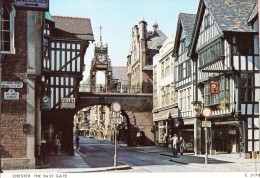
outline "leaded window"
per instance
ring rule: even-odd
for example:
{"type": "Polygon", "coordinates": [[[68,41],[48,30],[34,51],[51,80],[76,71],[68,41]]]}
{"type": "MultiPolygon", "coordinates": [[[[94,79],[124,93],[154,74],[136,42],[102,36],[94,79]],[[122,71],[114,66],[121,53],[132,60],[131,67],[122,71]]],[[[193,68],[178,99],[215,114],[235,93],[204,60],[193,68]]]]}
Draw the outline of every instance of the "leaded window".
{"type": "Polygon", "coordinates": [[[205,106],[206,105],[213,105],[218,104],[223,101],[228,102],[229,102],[230,92],[229,88],[230,88],[229,78],[223,76],[218,79],[213,79],[219,81],[219,93],[212,93],[210,92],[211,86],[211,81],[206,82],[204,85],[205,106]]]}
{"type": "Polygon", "coordinates": [[[216,59],[221,58],[219,57],[223,56],[222,43],[221,41],[217,41],[219,42],[215,43],[209,47],[199,52],[199,65],[200,67],[207,64],[216,59]]]}

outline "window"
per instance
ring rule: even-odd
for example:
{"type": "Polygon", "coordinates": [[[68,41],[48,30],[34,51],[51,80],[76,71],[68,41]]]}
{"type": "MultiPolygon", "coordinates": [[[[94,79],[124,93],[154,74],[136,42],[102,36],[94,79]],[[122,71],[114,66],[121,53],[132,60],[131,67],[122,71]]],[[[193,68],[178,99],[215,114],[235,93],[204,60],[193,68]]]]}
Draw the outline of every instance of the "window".
{"type": "Polygon", "coordinates": [[[186,76],[189,77],[191,77],[191,72],[192,74],[191,69],[191,60],[189,60],[186,62],[187,68],[186,72],[187,72],[186,76]]]}
{"type": "Polygon", "coordinates": [[[254,82],[255,75],[251,74],[241,74],[241,78],[240,82],[241,90],[240,94],[242,102],[243,101],[253,101],[255,97],[252,95],[254,95],[254,91],[253,93],[255,87],[254,82]]]}
{"type": "MultiPolygon", "coordinates": [[[[210,91],[211,85],[210,83],[211,81],[206,82],[204,85],[205,103],[205,105],[211,105],[218,104],[222,101],[229,101],[230,94],[229,87],[229,78],[221,77],[217,80],[219,80],[219,93],[211,93],[210,91]]],[[[216,80],[218,79],[213,79],[216,80]]]]}
{"type": "Polygon", "coordinates": [[[232,40],[233,42],[233,51],[234,55],[252,55],[254,51],[254,37],[252,36],[247,36],[243,35],[239,34],[241,35],[234,36],[232,40]]]}
{"type": "Polygon", "coordinates": [[[179,53],[180,55],[184,53],[185,51],[186,53],[186,38],[183,38],[180,42],[179,53]]]}
{"type": "Polygon", "coordinates": [[[183,79],[183,72],[182,74],[183,70],[183,64],[184,63],[180,64],[178,68],[178,72],[179,80],[183,79]]]}
{"type": "Polygon", "coordinates": [[[169,74],[170,76],[170,68],[171,62],[170,64],[170,59],[168,59],[170,58],[166,59],[165,66],[165,76],[166,78],[169,74]]]}
{"type": "Polygon", "coordinates": [[[13,9],[10,13],[9,9],[5,8],[4,9],[1,22],[1,52],[4,53],[15,53],[14,44],[14,20],[15,12],[13,9]]]}
{"type": "Polygon", "coordinates": [[[223,42],[219,41],[217,42],[206,49],[200,52],[199,55],[199,65],[200,67],[207,64],[212,61],[218,59],[224,54],[222,54],[223,52],[222,47],[222,43],[223,42]]]}
{"type": "Polygon", "coordinates": [[[161,65],[161,79],[165,78],[164,77],[164,62],[162,62],[161,65]]]}
{"type": "Polygon", "coordinates": [[[204,29],[205,29],[210,26],[210,15],[209,14],[205,16],[204,19],[204,29]]]}

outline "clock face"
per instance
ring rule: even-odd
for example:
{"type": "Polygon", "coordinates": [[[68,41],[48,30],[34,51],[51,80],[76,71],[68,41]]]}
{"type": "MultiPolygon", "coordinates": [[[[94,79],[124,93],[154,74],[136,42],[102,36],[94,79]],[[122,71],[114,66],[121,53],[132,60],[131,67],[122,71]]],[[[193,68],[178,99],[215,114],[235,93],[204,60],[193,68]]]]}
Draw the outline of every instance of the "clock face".
{"type": "Polygon", "coordinates": [[[97,54],[97,56],[98,62],[103,63],[107,62],[106,61],[106,55],[104,54],[97,54]]]}

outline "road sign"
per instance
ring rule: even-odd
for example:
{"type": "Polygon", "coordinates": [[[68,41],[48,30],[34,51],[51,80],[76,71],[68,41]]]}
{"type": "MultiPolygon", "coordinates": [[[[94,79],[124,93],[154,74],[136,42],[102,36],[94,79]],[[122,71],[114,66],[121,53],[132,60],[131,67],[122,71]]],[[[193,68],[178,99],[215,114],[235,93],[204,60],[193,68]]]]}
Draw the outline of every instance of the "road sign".
{"type": "Polygon", "coordinates": [[[211,117],[212,113],[212,111],[209,107],[205,107],[204,109],[203,107],[202,115],[206,118],[207,118],[211,117]]]}
{"type": "Polygon", "coordinates": [[[202,127],[211,127],[211,121],[202,121],[202,127]]]}
{"type": "Polygon", "coordinates": [[[63,109],[71,109],[75,108],[75,98],[65,97],[63,98],[61,98],[61,103],[60,108],[63,109]]]}
{"type": "Polygon", "coordinates": [[[111,104],[111,108],[113,112],[117,113],[121,111],[121,104],[118,102],[116,101],[111,104]]]}
{"type": "Polygon", "coordinates": [[[49,0],[13,0],[14,2],[15,7],[18,8],[29,10],[33,10],[48,11],[49,9],[49,0]]]}
{"type": "Polygon", "coordinates": [[[1,88],[23,88],[23,82],[21,81],[2,81],[1,84],[1,88]]]}
{"type": "Polygon", "coordinates": [[[4,92],[4,100],[19,100],[19,92],[15,92],[15,90],[13,89],[9,89],[8,92],[4,92]]]}
{"type": "Polygon", "coordinates": [[[120,117],[113,117],[115,118],[111,118],[111,125],[120,124],[121,124],[122,120],[122,118],[120,117]]]}

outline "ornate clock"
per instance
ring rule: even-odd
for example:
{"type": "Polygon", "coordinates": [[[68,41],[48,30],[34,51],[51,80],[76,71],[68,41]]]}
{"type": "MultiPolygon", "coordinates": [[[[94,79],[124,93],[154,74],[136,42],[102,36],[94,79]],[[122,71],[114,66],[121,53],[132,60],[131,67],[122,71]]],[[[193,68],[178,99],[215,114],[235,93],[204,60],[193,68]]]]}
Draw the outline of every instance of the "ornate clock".
{"type": "Polygon", "coordinates": [[[103,63],[107,62],[107,58],[106,54],[97,54],[96,56],[98,64],[99,63],[103,63]]]}

